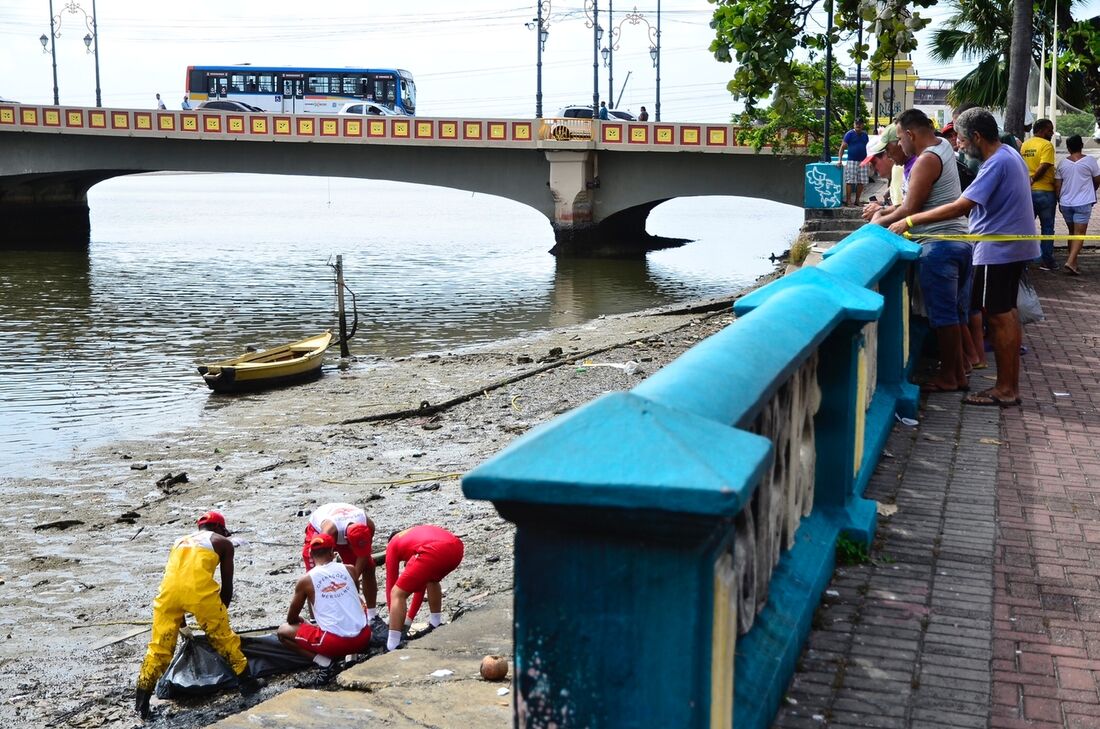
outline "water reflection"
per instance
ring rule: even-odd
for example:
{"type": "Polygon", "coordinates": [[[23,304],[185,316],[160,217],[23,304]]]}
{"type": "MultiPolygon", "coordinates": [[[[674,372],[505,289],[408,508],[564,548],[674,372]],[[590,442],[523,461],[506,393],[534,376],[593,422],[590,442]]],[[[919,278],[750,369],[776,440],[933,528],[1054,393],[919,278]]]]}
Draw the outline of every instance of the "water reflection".
{"type": "Polygon", "coordinates": [[[798,208],[729,199],[677,200],[657,208],[651,217],[650,233],[697,239],[683,248],[658,252],[642,260],[554,260],[550,225],[539,213],[509,201],[450,190],[367,181],[232,175],[141,175],[104,182],[91,190],[92,241],[86,250],[7,252],[0,259],[0,334],[6,342],[0,361],[6,376],[0,392],[0,475],[24,473],[80,447],[197,421],[204,407],[218,407],[230,399],[212,398],[194,370],[195,362],[237,355],[247,346],[269,347],[335,326],[331,258],[343,253],[346,278],[359,297],[360,331],[352,350],[382,356],[449,350],[618,313],[736,290],[771,268],[766,255],[786,248],[801,222],[798,208]]]}

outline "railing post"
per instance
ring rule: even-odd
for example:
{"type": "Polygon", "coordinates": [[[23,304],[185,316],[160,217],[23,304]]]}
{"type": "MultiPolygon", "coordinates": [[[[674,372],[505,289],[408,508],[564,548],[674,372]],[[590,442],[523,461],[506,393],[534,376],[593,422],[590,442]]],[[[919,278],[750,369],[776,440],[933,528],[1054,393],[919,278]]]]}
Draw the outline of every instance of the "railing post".
{"type": "Polygon", "coordinates": [[[515,723],[519,728],[657,726],[682,728],[732,726],[737,587],[734,583],[733,521],[770,464],[772,445],[767,439],[660,405],[630,393],[609,394],[550,425],[533,431],[463,478],[463,492],[470,498],[492,500],[500,514],[517,525],[515,545],[515,723]]]}
{"type": "Polygon", "coordinates": [[[806,164],[804,195],[804,209],[840,208],[844,199],[843,176],[843,170],[834,163],[817,162],[806,164]]]}

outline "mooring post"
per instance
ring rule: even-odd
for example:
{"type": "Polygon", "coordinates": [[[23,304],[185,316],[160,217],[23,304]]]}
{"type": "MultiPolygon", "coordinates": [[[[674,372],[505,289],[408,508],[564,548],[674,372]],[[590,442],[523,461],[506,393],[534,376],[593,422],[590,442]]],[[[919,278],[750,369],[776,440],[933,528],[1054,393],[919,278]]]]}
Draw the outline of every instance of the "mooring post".
{"type": "Polygon", "coordinates": [[[344,295],[344,282],[342,264],[342,255],[336,255],[336,279],[340,341],[341,357],[344,358],[350,357],[350,351],[347,342],[347,332],[345,308],[344,295]]]}

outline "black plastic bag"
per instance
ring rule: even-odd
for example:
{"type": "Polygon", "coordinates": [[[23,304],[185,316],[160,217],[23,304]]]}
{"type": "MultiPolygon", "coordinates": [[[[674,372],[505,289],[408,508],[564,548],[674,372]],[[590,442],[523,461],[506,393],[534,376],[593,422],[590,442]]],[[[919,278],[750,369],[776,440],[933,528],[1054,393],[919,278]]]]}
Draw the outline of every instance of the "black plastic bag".
{"type": "MultiPolygon", "coordinates": [[[[156,695],[161,699],[214,694],[219,691],[237,687],[237,680],[229,665],[210,645],[205,636],[183,637],[182,643],[168,668],[157,684],[156,695]]],[[[255,677],[262,677],[275,674],[297,671],[314,665],[310,659],[282,645],[274,634],[256,637],[241,636],[241,648],[248,661],[248,672],[255,677]]]]}

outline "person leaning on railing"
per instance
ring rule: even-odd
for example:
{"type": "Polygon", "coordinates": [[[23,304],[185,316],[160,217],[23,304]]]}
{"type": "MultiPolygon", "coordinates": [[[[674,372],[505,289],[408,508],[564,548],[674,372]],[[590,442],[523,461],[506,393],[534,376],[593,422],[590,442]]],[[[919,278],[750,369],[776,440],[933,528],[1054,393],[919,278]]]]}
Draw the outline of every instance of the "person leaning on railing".
{"type": "MultiPolygon", "coordinates": [[[[986,109],[974,108],[961,113],[954,124],[967,154],[976,156],[983,161],[976,178],[957,200],[907,217],[890,225],[891,231],[902,235],[916,227],[969,214],[970,233],[1020,235],[1018,239],[1006,241],[978,241],[973,256],[975,271],[971,306],[985,313],[998,370],[996,383],[992,388],[963,397],[963,403],[971,405],[1007,407],[1020,404],[1019,383],[1021,328],[1016,307],[1019,282],[1027,263],[1040,255],[1038,242],[1035,238],[1035,224],[1027,166],[1016,151],[1001,143],[996,121],[986,109]]],[[[972,316],[971,331],[975,329],[972,316]]]]}
{"type": "MultiPolygon", "coordinates": [[[[920,387],[923,392],[949,392],[969,389],[964,339],[969,340],[967,324],[971,293],[970,288],[972,253],[969,243],[927,237],[920,239],[921,247],[918,274],[930,324],[936,333],[941,364],[938,373],[920,387]]],[[[900,115],[895,126],[901,148],[905,156],[914,160],[908,180],[908,189],[900,204],[877,212],[871,221],[884,227],[920,212],[934,209],[959,198],[962,192],[952,144],[936,135],[931,120],[919,109],[909,109],[900,115]]],[[[962,214],[950,218],[914,226],[911,232],[924,234],[963,235],[968,233],[967,221],[962,214]]]]}

